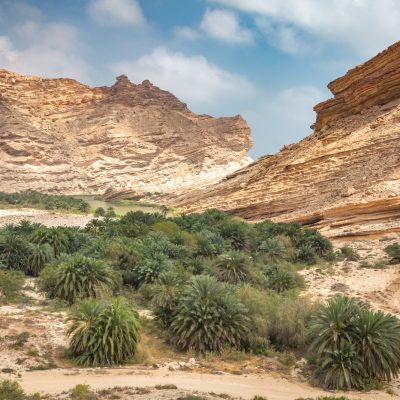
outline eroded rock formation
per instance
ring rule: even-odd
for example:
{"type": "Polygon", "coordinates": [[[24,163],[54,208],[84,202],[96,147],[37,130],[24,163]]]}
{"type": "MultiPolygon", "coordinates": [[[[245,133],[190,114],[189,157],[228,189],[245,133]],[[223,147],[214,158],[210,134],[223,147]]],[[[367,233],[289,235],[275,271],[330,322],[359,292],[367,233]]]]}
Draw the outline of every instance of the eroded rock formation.
{"type": "Polygon", "coordinates": [[[176,203],[189,212],[214,206],[251,220],[270,218],[283,221],[298,220],[305,224],[318,227],[331,236],[362,235],[400,230],[400,41],[369,61],[349,71],[345,76],[334,81],[328,86],[334,94],[333,98],[315,106],[317,116],[313,134],[296,144],[287,146],[274,156],[267,156],[232,174],[205,191],[192,192],[181,197],[176,203]]]}
{"type": "Polygon", "coordinates": [[[0,191],[17,191],[27,189],[61,193],[102,193],[108,188],[139,194],[147,192],[173,192],[178,189],[203,185],[217,180],[250,162],[247,152],[252,143],[248,126],[244,119],[239,116],[227,118],[213,118],[207,115],[197,115],[188,110],[187,106],[169,92],[161,90],[147,81],[137,85],[130,82],[126,76],[120,76],[112,87],[102,87],[92,88],[71,79],[47,79],[20,75],[0,69],[0,191]]]}

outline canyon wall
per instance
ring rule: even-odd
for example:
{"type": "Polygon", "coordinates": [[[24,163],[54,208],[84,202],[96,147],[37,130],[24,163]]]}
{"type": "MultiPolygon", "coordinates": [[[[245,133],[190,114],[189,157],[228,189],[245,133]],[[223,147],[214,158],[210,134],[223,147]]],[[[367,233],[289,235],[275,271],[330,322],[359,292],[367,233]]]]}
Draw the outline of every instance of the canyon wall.
{"type": "Polygon", "coordinates": [[[126,76],[120,76],[112,87],[102,87],[92,88],[71,79],[47,79],[21,75],[0,69],[0,191],[16,191],[31,189],[47,192],[70,194],[86,194],[101,193],[110,188],[114,191],[123,191],[132,195],[153,192],[162,193],[207,185],[248,164],[251,160],[247,153],[252,144],[249,127],[243,117],[214,118],[193,113],[171,93],[161,90],[147,81],[137,85],[130,82],[126,76]]]}
{"type": "Polygon", "coordinates": [[[253,221],[269,218],[279,221],[300,220],[303,224],[319,228],[329,236],[337,237],[382,234],[400,230],[400,41],[369,61],[349,71],[345,76],[327,85],[335,97],[315,106],[316,122],[313,126],[314,132],[299,143],[286,146],[277,154],[263,157],[246,167],[230,175],[205,191],[199,190],[186,193],[174,203],[186,211],[197,211],[211,207],[219,208],[253,221]]]}

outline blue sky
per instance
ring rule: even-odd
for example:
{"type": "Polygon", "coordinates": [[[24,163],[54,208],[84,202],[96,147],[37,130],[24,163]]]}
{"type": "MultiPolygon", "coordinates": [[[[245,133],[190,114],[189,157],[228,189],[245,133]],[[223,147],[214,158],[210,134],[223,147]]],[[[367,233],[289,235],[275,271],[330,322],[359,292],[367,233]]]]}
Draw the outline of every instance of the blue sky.
{"type": "Polygon", "coordinates": [[[106,0],[0,0],[0,66],[20,73],[54,77],[72,77],[93,86],[112,85],[117,74],[126,73],[135,84],[147,78],[163,89],[170,90],[188,105],[194,112],[220,116],[240,114],[246,118],[252,130],[254,146],[250,153],[253,158],[278,151],[283,145],[296,142],[310,133],[309,125],[314,121],[313,105],[331,96],[325,87],[330,81],[342,75],[350,68],[371,57],[400,38],[400,1],[394,0],[106,0]]]}

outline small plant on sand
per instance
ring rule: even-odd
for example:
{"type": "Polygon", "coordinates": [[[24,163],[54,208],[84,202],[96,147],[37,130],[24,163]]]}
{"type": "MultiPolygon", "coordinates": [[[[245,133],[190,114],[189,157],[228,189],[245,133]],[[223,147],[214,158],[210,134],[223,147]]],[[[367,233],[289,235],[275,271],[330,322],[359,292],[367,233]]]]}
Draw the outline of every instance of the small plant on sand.
{"type": "Polygon", "coordinates": [[[400,263],[400,243],[396,243],[386,247],[384,250],[391,258],[391,262],[394,263],[400,263]]]}
{"type": "Polygon", "coordinates": [[[27,398],[23,390],[19,384],[18,382],[10,380],[3,380],[1,381],[0,382],[0,400],[26,400],[27,398]]]}
{"type": "Polygon", "coordinates": [[[95,394],[91,391],[90,386],[85,384],[77,384],[71,391],[71,399],[74,400],[95,400],[96,398],[95,394]]]}

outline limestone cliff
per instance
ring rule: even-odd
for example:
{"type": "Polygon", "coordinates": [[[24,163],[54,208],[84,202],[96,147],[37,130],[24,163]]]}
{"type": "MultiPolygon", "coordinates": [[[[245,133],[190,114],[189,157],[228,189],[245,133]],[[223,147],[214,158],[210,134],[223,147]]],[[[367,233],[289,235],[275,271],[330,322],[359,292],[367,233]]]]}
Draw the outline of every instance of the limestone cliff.
{"type": "Polygon", "coordinates": [[[0,69],[0,191],[15,191],[27,189],[61,193],[102,193],[107,189],[130,191],[134,193],[157,192],[172,192],[176,190],[194,186],[198,187],[215,181],[250,162],[247,152],[251,145],[250,129],[244,119],[239,116],[224,118],[213,118],[207,115],[197,115],[188,110],[187,106],[169,92],[161,90],[147,81],[137,85],[130,82],[126,76],[120,76],[112,87],[102,87],[92,88],[71,79],[47,79],[20,75],[0,69]]]}
{"type": "Polygon", "coordinates": [[[205,191],[197,191],[184,195],[177,201],[177,205],[189,211],[217,207],[251,220],[270,218],[283,221],[298,220],[305,224],[319,227],[330,236],[362,235],[400,230],[400,41],[369,61],[351,70],[343,77],[328,85],[335,97],[315,106],[317,116],[313,134],[296,144],[285,146],[278,154],[264,157],[229,176],[205,191]]]}

